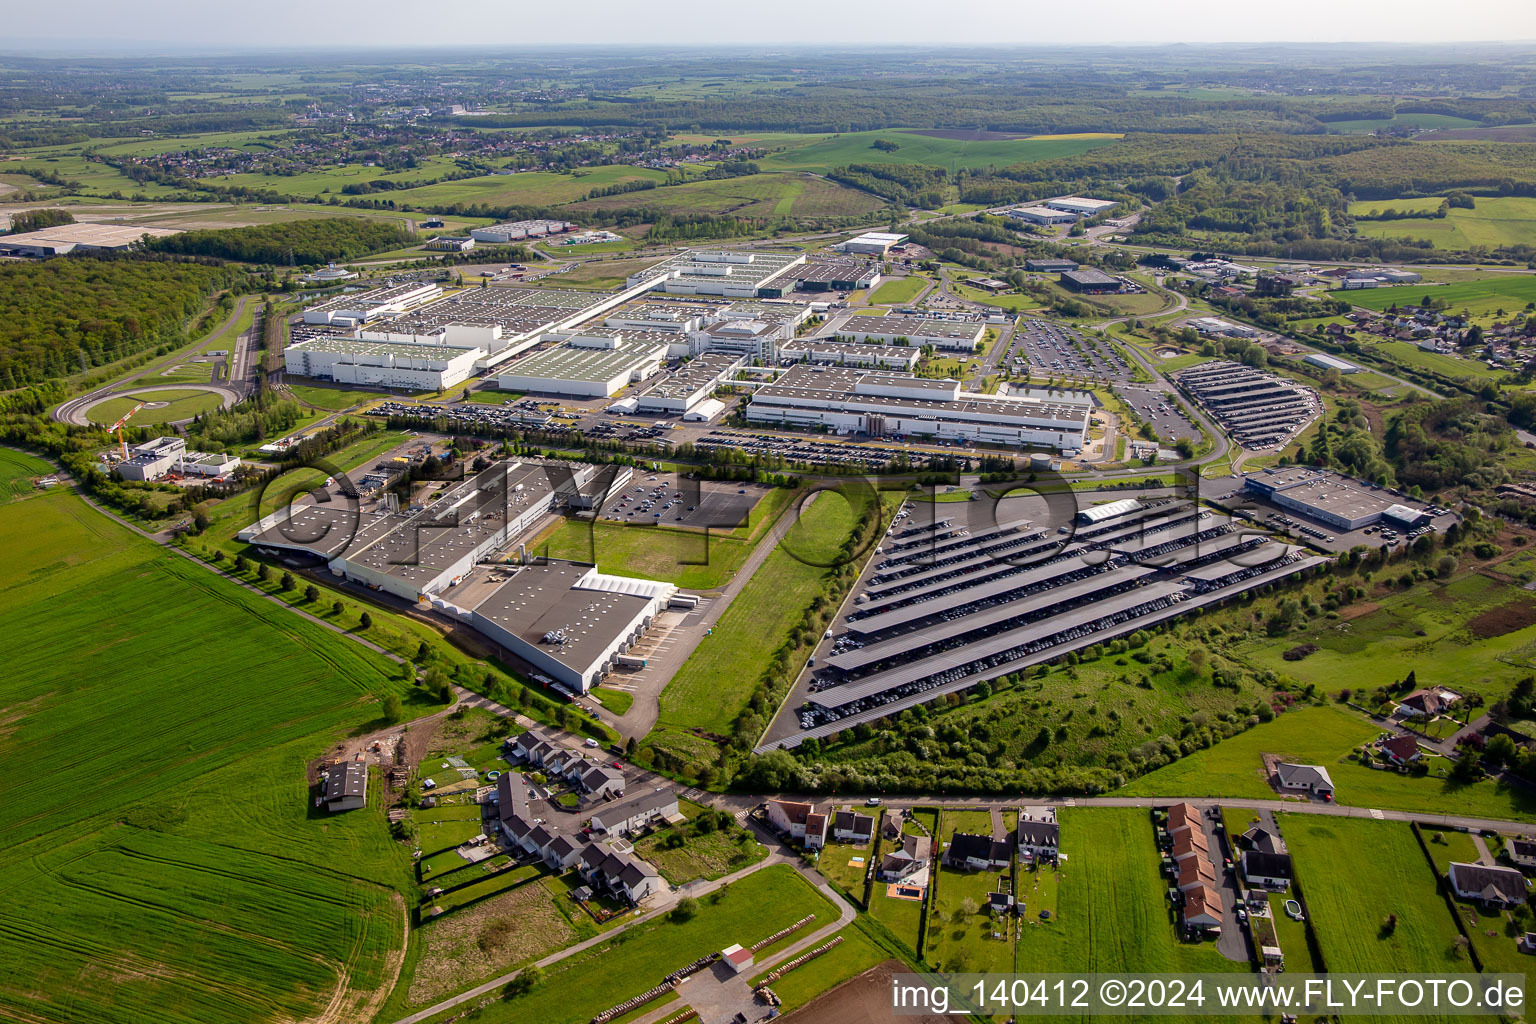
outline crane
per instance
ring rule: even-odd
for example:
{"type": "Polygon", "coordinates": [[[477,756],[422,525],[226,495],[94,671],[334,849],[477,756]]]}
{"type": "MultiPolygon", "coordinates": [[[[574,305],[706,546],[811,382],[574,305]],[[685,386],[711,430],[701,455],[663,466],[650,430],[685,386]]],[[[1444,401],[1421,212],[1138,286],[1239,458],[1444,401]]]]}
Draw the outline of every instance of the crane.
{"type": "Polygon", "coordinates": [[[144,407],[144,402],[138,402],[109,428],[109,432],[115,432],[119,441],[122,459],[126,461],[128,457],[126,446],[122,433],[122,429],[127,423],[129,419],[144,407]]]}

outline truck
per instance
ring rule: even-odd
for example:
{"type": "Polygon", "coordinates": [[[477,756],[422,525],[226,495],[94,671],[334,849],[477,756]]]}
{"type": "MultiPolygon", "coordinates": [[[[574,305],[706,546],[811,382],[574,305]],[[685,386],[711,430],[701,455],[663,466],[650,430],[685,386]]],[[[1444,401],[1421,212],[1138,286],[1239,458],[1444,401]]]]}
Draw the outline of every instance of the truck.
{"type": "Polygon", "coordinates": [[[615,663],[618,667],[633,670],[639,670],[645,668],[647,664],[647,660],[643,657],[621,654],[615,657],[615,663]]]}

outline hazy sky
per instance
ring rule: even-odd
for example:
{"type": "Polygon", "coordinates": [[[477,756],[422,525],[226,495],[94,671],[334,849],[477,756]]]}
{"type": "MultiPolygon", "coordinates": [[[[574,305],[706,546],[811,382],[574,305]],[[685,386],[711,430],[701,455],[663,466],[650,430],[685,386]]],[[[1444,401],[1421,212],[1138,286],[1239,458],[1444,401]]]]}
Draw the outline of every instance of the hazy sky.
{"type": "Polygon", "coordinates": [[[1299,42],[1428,42],[1536,40],[1536,0],[1279,0],[1097,0],[1079,5],[1052,0],[776,0],[770,3],[717,0],[562,0],[518,0],[438,5],[412,0],[269,0],[250,4],[203,0],[75,0],[63,9],[37,2],[8,4],[0,50],[23,51],[31,40],[55,48],[75,43],[84,48],[183,49],[190,45],[222,50],[269,46],[469,46],[549,44],[738,44],[798,42],[808,44],[956,43],[1299,42]]]}

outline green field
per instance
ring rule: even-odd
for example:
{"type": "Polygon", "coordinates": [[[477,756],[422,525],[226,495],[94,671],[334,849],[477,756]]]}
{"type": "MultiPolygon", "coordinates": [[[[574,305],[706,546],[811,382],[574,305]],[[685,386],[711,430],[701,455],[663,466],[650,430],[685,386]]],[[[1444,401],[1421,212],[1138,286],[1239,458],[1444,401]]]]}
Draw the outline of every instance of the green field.
{"type": "Polygon", "coordinates": [[[1431,113],[1412,113],[1404,112],[1395,114],[1390,118],[1363,119],[1325,122],[1325,127],[1330,133],[1363,134],[1390,128],[1442,129],[1451,128],[1474,128],[1479,126],[1480,122],[1456,116],[1431,113]]]}
{"type": "Polygon", "coordinates": [[[358,404],[382,399],[388,396],[381,393],[307,385],[290,385],[288,389],[301,403],[329,411],[340,411],[358,404]]]}
{"type": "Polygon", "coordinates": [[[704,213],[759,218],[845,216],[849,217],[875,213],[884,207],[880,199],[814,176],[791,173],[761,173],[734,178],[695,181],[646,191],[599,198],[571,204],[572,211],[622,209],[636,207],[661,210],[671,213],[704,213]]]}
{"type": "Polygon", "coordinates": [[[1312,916],[1312,923],[1328,972],[1419,972],[1472,970],[1469,962],[1454,952],[1457,929],[1437,889],[1436,878],[1406,823],[1282,814],[1279,824],[1291,852],[1296,875],[1312,916]],[[1389,935],[1382,925],[1389,914],[1397,914],[1396,928],[1389,935]]]}
{"type": "Polygon", "coordinates": [[[404,914],[395,892],[408,885],[406,850],[390,841],[373,792],[367,810],[329,817],[311,810],[304,766],[344,732],[376,717],[375,694],[397,687],[384,660],[124,530],[65,490],[0,507],[0,530],[25,538],[0,569],[0,618],[21,647],[0,687],[0,700],[11,712],[0,754],[12,796],[0,810],[0,890],[5,894],[0,1015],[18,1019],[209,1023],[307,1019],[323,1010],[340,982],[348,991],[339,1005],[352,1006],[389,981],[389,958],[403,942],[404,914]]]}
{"type": "Polygon", "coordinates": [[[1496,312],[1501,307],[1509,316],[1523,311],[1527,303],[1536,302],[1536,274],[1486,274],[1481,279],[1450,284],[1419,284],[1371,289],[1327,292],[1329,296],[1342,299],[1360,307],[1380,311],[1394,305],[1418,304],[1425,295],[1438,302],[1446,302],[1448,312],[1458,313],[1465,309],[1474,320],[1485,325],[1499,317],[1496,312]]]}
{"type": "Polygon", "coordinates": [[[150,426],[180,421],[218,409],[221,403],[221,395],[208,391],[185,389],[167,389],[160,391],[147,391],[129,396],[112,398],[92,406],[86,413],[87,419],[96,424],[111,425],[140,403],[167,403],[159,407],[145,407],[133,415],[130,421],[131,426],[150,426]]]}
{"type": "Polygon", "coordinates": [[[475,1024],[496,1024],[533,1021],[549,1024],[583,1024],[598,1013],[660,983],[666,974],[734,942],[748,947],[813,912],[817,919],[798,933],[801,938],[836,920],[837,910],[790,867],[775,864],[731,884],[718,898],[713,894],[700,900],[699,912],[690,922],[677,923],[664,916],[630,928],[624,935],[549,966],[540,985],[528,995],[494,1001],[471,1017],[475,1024]]]}
{"type": "Polygon", "coordinates": [[[26,453],[10,448],[0,448],[0,505],[39,493],[32,482],[33,478],[51,473],[54,467],[46,461],[26,453]]]}
{"type": "MultiPolygon", "coordinates": [[[[1381,221],[1361,221],[1356,223],[1356,233],[1364,237],[1427,239],[1440,249],[1465,250],[1477,247],[1497,248],[1507,246],[1536,244],[1536,198],[1520,197],[1477,197],[1474,209],[1452,208],[1444,218],[1417,218],[1381,221]]],[[[1393,208],[1400,211],[1434,212],[1442,202],[1439,197],[1357,202],[1350,204],[1349,213],[1356,215],[1393,208]]]]}
{"type": "Polygon", "coordinates": [[[1263,775],[1262,754],[1275,754],[1291,761],[1325,765],[1336,785],[1336,802],[1346,805],[1418,811],[1428,807],[1455,808],[1459,813],[1495,819],[1536,821],[1536,798],[1523,789],[1487,782],[1456,784],[1435,775],[1423,778],[1370,769],[1347,759],[1351,750],[1378,737],[1381,729],[1353,711],[1333,706],[1296,709],[1132,781],[1116,793],[1128,796],[1230,797],[1252,799],[1278,799],[1263,775]]]}
{"type": "Polygon", "coordinates": [[[951,170],[999,167],[1071,156],[1111,144],[1117,136],[1105,135],[995,139],[976,141],[939,138],[896,129],[808,137],[806,142],[773,152],[759,163],[766,169],[823,171],[849,164],[925,164],[951,170]],[[898,148],[892,151],[872,148],[876,140],[894,143],[898,148]]]}
{"type": "Polygon", "coordinates": [[[869,297],[868,301],[877,303],[900,304],[909,302],[915,298],[929,282],[920,277],[908,276],[897,278],[890,278],[881,283],[869,297]]]}
{"type": "MultiPolygon", "coordinates": [[[[492,207],[521,205],[536,206],[564,204],[581,199],[595,189],[637,180],[666,181],[665,171],[624,165],[608,165],[582,169],[574,173],[524,172],[508,175],[487,175],[392,191],[389,198],[427,208],[456,204],[478,204],[492,207]]],[[[653,192],[627,193],[619,198],[629,200],[623,205],[645,205],[641,200],[653,192]]]]}
{"type": "Polygon", "coordinates": [[[833,494],[822,494],[806,509],[786,539],[764,561],[709,634],[705,636],[662,693],[660,724],[725,733],[759,681],[759,675],[774,650],[784,643],[812,601],[825,590],[826,568],[809,562],[830,558],[853,527],[855,518],[849,504],[833,494]]]}

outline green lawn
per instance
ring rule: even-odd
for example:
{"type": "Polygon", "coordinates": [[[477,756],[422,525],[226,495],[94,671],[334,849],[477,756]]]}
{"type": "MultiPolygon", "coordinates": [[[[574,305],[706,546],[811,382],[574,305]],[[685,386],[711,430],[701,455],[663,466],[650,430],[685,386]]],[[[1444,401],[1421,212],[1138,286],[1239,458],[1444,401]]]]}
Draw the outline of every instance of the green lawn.
{"type": "Polygon", "coordinates": [[[382,399],[388,397],[381,393],[305,385],[290,385],[289,389],[298,400],[308,405],[333,412],[343,410],[358,404],[382,399]]]}
{"type": "MultiPolygon", "coordinates": [[[[1440,249],[1464,250],[1479,246],[1490,248],[1536,244],[1536,197],[1477,197],[1474,209],[1452,208],[1444,218],[1429,217],[1376,221],[1356,221],[1356,233],[1365,237],[1427,239],[1440,249]]],[[[1440,197],[1350,203],[1349,213],[1359,215],[1391,208],[1402,212],[1415,211],[1434,212],[1442,201],[1440,197]]]]}
{"type": "Polygon", "coordinates": [[[1324,961],[1330,972],[1400,972],[1471,971],[1471,962],[1455,954],[1456,927],[1438,891],[1436,878],[1406,823],[1283,814],[1279,825],[1290,849],[1297,879],[1305,896],[1324,961]],[[1383,923],[1389,914],[1397,914],[1398,924],[1388,935],[1383,923]]]}
{"type": "Polygon", "coordinates": [[[1480,279],[1446,284],[1425,283],[1372,289],[1328,292],[1328,296],[1339,298],[1364,308],[1382,310],[1394,305],[1417,304],[1427,295],[1436,301],[1445,301],[1450,312],[1468,311],[1474,320],[1485,325],[1498,318],[1495,311],[1502,307],[1509,315],[1522,311],[1527,303],[1536,301],[1536,275],[1526,274],[1484,273],[1480,279]]]}
{"type": "MultiPolygon", "coordinates": [[[[595,189],[638,180],[666,181],[665,171],[625,165],[609,165],[582,169],[576,173],[522,172],[510,175],[485,175],[390,192],[391,198],[429,208],[459,203],[484,205],[490,207],[524,205],[532,206],[555,205],[581,199],[595,189]]],[[[625,194],[631,205],[644,205],[643,199],[653,192],[625,194]]]]}
{"type": "Polygon", "coordinates": [[[52,473],[55,469],[50,463],[29,454],[10,448],[0,448],[0,505],[5,503],[39,493],[32,482],[34,478],[52,473]]]}
{"type": "Polygon", "coordinates": [[[682,924],[664,916],[634,927],[621,936],[548,967],[540,985],[529,994],[491,1002],[473,1018],[476,1024],[513,1024],[534,1020],[546,1024],[584,1024],[598,1013],[659,984],[667,973],[734,942],[748,947],[813,912],[817,919],[803,930],[806,935],[836,919],[838,911],[789,866],[777,865],[762,869],[730,885],[717,900],[713,894],[700,900],[696,917],[682,924]]]}
{"type": "Polygon", "coordinates": [[[1075,155],[1112,144],[1116,136],[1102,135],[1024,137],[973,141],[933,137],[899,129],[881,130],[806,137],[806,142],[770,154],[761,164],[766,169],[788,169],[822,171],[849,164],[924,164],[954,170],[1000,167],[1075,155]],[[876,149],[873,144],[878,140],[898,147],[893,150],[876,149]]]}
{"type": "Polygon", "coordinates": [[[385,983],[386,957],[403,942],[404,908],[394,893],[409,886],[407,851],[389,840],[374,778],[367,810],[332,816],[311,810],[304,766],[345,732],[376,717],[375,695],[399,687],[384,660],[122,529],[65,490],[0,507],[0,530],[26,538],[0,568],[0,618],[20,647],[0,687],[0,703],[13,711],[0,752],[0,770],[16,784],[0,811],[0,886],[7,921],[0,947],[8,971],[0,987],[0,1015],[33,1020],[88,1019],[209,1024],[307,1018],[322,1012],[340,978],[363,994],[385,983]]]}
{"type": "Polygon", "coordinates": [[[627,691],[619,690],[604,686],[597,689],[595,695],[609,712],[617,716],[621,716],[626,713],[633,704],[633,695],[627,691]]]}
{"type": "Polygon", "coordinates": [[[880,284],[869,297],[868,301],[876,303],[901,304],[909,302],[915,298],[929,282],[918,276],[908,276],[887,279],[880,284]]]}
{"type": "Polygon", "coordinates": [[[834,494],[819,495],[778,546],[768,557],[664,690],[661,697],[661,724],[725,733],[757,685],[761,669],[801,619],[806,607],[825,590],[827,570],[814,562],[829,559],[853,527],[855,519],[849,505],[834,494]]]}
{"type": "Polygon", "coordinates": [[[130,421],[131,426],[151,426],[183,420],[218,409],[222,398],[214,392],[186,389],[168,389],[157,391],[147,391],[129,396],[112,398],[92,406],[86,416],[92,423],[108,425],[114,423],[139,403],[166,403],[158,407],[147,406],[134,414],[130,421]]]}
{"type": "Polygon", "coordinates": [[[1373,740],[1381,730],[1356,712],[1334,706],[1297,709],[1198,752],[1134,780],[1116,793],[1129,796],[1231,797],[1253,799],[1278,799],[1262,775],[1262,754],[1271,753],[1298,762],[1325,765],[1337,786],[1336,799],[1341,804],[1388,809],[1457,813],[1499,819],[1536,821],[1536,800],[1526,791],[1489,782],[1461,785],[1439,777],[1418,777],[1370,769],[1346,759],[1354,747],[1373,740]]]}
{"type": "Polygon", "coordinates": [[[714,879],[766,858],[768,850],[754,839],[751,833],[737,824],[725,829],[704,830],[697,825],[697,818],[706,809],[690,801],[682,800],[679,808],[688,820],[685,825],[661,829],[635,843],[636,854],[654,865],[672,885],[683,885],[699,879],[714,879]],[[684,839],[682,845],[677,845],[677,837],[684,839]]]}
{"type": "Polygon", "coordinates": [[[547,557],[596,562],[601,572],[674,583],[683,589],[709,591],[725,586],[750,554],[753,545],[746,540],[715,531],[686,530],[652,526],[619,524],[601,520],[587,521],[568,519],[530,546],[547,557]]]}

